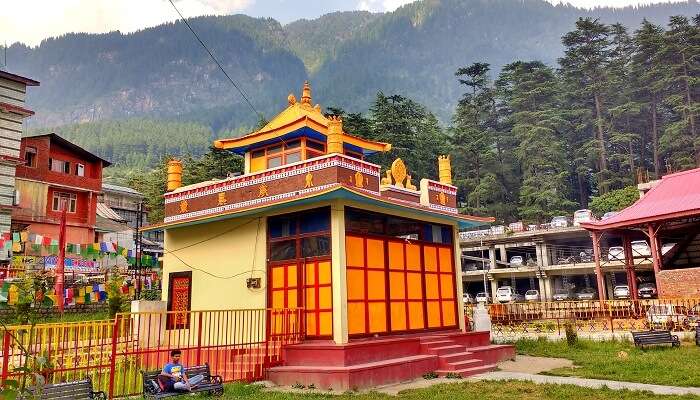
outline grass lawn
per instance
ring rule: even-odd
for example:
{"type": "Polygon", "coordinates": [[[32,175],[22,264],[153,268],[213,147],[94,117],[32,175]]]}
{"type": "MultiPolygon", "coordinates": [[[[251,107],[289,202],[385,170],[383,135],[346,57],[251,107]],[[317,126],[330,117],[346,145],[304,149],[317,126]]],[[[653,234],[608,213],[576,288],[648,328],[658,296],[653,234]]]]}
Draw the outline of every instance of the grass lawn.
{"type": "Polygon", "coordinates": [[[507,381],[509,382],[459,382],[452,384],[442,384],[433,386],[429,388],[412,390],[401,392],[397,397],[378,393],[342,394],[338,395],[321,393],[286,393],[261,391],[259,386],[253,385],[234,384],[226,385],[225,394],[221,399],[280,400],[309,400],[313,399],[346,400],[453,400],[457,399],[502,400],[506,399],[533,400],[545,399],[554,400],[596,400],[600,399],[635,400],[660,399],[667,400],[686,399],[684,400],[698,399],[698,396],[660,396],[645,392],[616,391],[608,389],[590,389],[567,385],[539,385],[528,382],[507,381]]]}
{"type": "Polygon", "coordinates": [[[667,346],[650,347],[644,350],[636,349],[632,343],[617,341],[594,342],[594,341],[579,340],[576,346],[569,347],[564,340],[554,342],[542,339],[538,340],[521,340],[515,343],[518,354],[537,356],[567,358],[574,362],[576,368],[559,368],[547,373],[551,375],[572,376],[677,386],[700,387],[700,346],[683,345],[679,348],[671,348],[667,346]],[[627,352],[627,357],[617,355],[622,351],[627,352]]]}

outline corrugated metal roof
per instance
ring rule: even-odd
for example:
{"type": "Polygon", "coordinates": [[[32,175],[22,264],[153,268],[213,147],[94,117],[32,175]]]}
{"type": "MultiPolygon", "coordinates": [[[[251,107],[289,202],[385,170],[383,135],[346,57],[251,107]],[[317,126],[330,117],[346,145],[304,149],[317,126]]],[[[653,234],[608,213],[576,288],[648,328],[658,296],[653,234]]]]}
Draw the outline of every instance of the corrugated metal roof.
{"type": "Polygon", "coordinates": [[[658,185],[649,190],[642,198],[629,207],[623,210],[618,214],[605,220],[588,223],[582,223],[582,227],[593,230],[627,227],[652,222],[676,218],[695,216],[700,216],[700,168],[690,170],[663,176],[658,185]]]}
{"type": "Polygon", "coordinates": [[[125,222],[125,220],[111,208],[103,203],[97,203],[96,211],[98,216],[115,221],[121,222],[125,222]]]}
{"type": "Polygon", "coordinates": [[[144,195],[138,191],[129,187],[128,187],[117,185],[106,183],[103,182],[102,187],[103,191],[123,192],[137,196],[144,197],[144,195]]]}

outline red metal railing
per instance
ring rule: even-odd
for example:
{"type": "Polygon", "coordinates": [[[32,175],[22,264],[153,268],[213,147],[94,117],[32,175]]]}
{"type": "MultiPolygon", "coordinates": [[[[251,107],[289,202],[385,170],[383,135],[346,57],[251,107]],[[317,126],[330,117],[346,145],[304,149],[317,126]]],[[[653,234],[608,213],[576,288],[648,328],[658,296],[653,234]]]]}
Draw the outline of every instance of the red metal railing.
{"type": "Polygon", "coordinates": [[[143,385],[140,371],[161,370],[173,349],[181,349],[183,365],[190,366],[208,364],[213,374],[222,376],[224,381],[244,380],[251,381],[263,378],[267,368],[281,362],[281,350],[284,345],[300,342],[303,338],[301,327],[301,309],[251,309],[236,310],[117,314],[116,320],[69,323],[9,327],[3,334],[0,358],[0,380],[17,379],[22,373],[13,371],[29,360],[29,366],[45,376],[47,383],[65,382],[90,377],[96,390],[106,391],[110,398],[141,394],[143,385]],[[39,356],[49,361],[41,369],[37,363],[39,356]]]}

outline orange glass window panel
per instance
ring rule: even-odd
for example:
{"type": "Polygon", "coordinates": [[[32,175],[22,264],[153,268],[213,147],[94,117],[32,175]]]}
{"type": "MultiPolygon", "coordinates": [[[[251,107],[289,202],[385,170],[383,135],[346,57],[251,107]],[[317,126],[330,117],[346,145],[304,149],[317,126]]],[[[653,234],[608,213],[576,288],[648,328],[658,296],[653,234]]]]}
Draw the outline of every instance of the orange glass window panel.
{"type": "Polygon", "coordinates": [[[387,331],[387,323],[386,306],[385,302],[374,302],[369,304],[369,333],[382,333],[387,331]]]}
{"type": "Polygon", "coordinates": [[[346,273],[347,275],[347,294],[348,300],[364,300],[365,296],[364,270],[352,269],[347,269],[346,273]]]}
{"type": "Polygon", "coordinates": [[[266,169],[266,159],[263,155],[259,157],[251,157],[250,164],[250,170],[251,172],[255,172],[260,171],[266,169]]]}
{"type": "Polygon", "coordinates": [[[443,325],[443,326],[447,327],[456,325],[455,316],[455,310],[454,299],[449,301],[442,301],[443,325]]]}
{"type": "Polygon", "coordinates": [[[407,273],[407,278],[408,298],[412,300],[419,300],[423,298],[422,277],[420,273],[412,273],[407,273]]]}
{"type": "Polygon", "coordinates": [[[429,328],[440,327],[441,324],[440,319],[441,310],[439,301],[427,301],[428,326],[429,328]]]}
{"type": "Polygon", "coordinates": [[[318,308],[317,307],[315,292],[315,288],[308,288],[304,290],[306,294],[305,298],[305,302],[306,304],[305,306],[306,310],[310,310],[318,308]]]}
{"type": "Polygon", "coordinates": [[[328,261],[324,262],[319,262],[317,266],[319,272],[319,276],[318,283],[322,285],[323,284],[330,284],[332,280],[331,275],[331,263],[328,261]]]}
{"type": "Polygon", "coordinates": [[[409,308],[409,329],[423,329],[424,327],[423,302],[408,302],[409,308]]]}
{"type": "Polygon", "coordinates": [[[404,252],[403,254],[404,244],[402,243],[392,242],[388,242],[389,264],[389,269],[395,269],[402,270],[405,268],[404,263],[404,252]]]}
{"type": "Polygon", "coordinates": [[[284,267],[276,267],[272,268],[272,288],[274,289],[279,288],[283,288],[284,286],[284,274],[285,272],[284,267]]]}
{"type": "Polygon", "coordinates": [[[305,265],[305,285],[315,285],[316,281],[315,275],[316,273],[316,265],[312,263],[305,265]]]}
{"type": "Polygon", "coordinates": [[[424,246],[423,251],[423,257],[424,267],[425,271],[437,271],[437,252],[435,246],[424,246]]]}
{"type": "Polygon", "coordinates": [[[287,268],[287,286],[290,287],[296,287],[297,285],[297,266],[295,265],[289,265],[287,268]]]}
{"type": "Polygon", "coordinates": [[[385,287],[385,278],[384,271],[378,271],[368,270],[368,275],[367,284],[368,286],[367,291],[369,300],[382,300],[386,298],[385,287]]]}
{"type": "Polygon", "coordinates": [[[385,267],[384,242],[385,241],[372,239],[367,239],[367,268],[371,268],[382,269],[385,267]]]}
{"type": "Polygon", "coordinates": [[[361,334],[366,332],[365,321],[365,302],[348,302],[348,334],[361,334]]]}
{"type": "Polygon", "coordinates": [[[318,309],[332,309],[332,292],[331,287],[320,287],[319,290],[318,309]]]}
{"type": "Polygon", "coordinates": [[[318,336],[318,334],[316,324],[316,314],[313,312],[307,312],[306,315],[306,334],[314,336],[318,336]]]}
{"type": "Polygon", "coordinates": [[[442,299],[454,299],[455,297],[454,282],[454,278],[452,274],[440,274],[440,290],[442,299]]]}
{"type": "Polygon", "coordinates": [[[391,325],[392,331],[400,331],[407,330],[406,321],[406,306],[405,302],[391,302],[391,325]]]}
{"type": "Polygon", "coordinates": [[[297,298],[297,290],[295,289],[291,289],[293,290],[288,290],[287,295],[287,307],[290,308],[294,308],[298,307],[297,298]]]}
{"type": "Polygon", "coordinates": [[[438,277],[437,274],[425,274],[426,299],[439,299],[438,277]]]}
{"type": "Polygon", "coordinates": [[[415,244],[408,244],[405,246],[406,250],[406,262],[408,270],[419,271],[421,270],[421,265],[420,246],[415,244]]]}
{"type": "Polygon", "coordinates": [[[322,336],[328,336],[332,335],[332,312],[321,312],[319,315],[320,328],[319,335],[322,336]]]}
{"type": "Polygon", "coordinates": [[[364,252],[363,239],[358,237],[348,236],[346,238],[346,262],[347,266],[351,266],[364,267],[364,252]]]}
{"type": "Polygon", "coordinates": [[[390,272],[389,280],[390,284],[390,299],[394,300],[401,299],[405,299],[405,281],[404,272],[390,272]]]}
{"type": "Polygon", "coordinates": [[[272,293],[272,308],[277,309],[281,309],[285,308],[284,300],[285,296],[285,291],[283,290],[273,290],[272,293]]]}
{"type": "Polygon", "coordinates": [[[452,251],[450,248],[440,247],[438,251],[439,253],[439,267],[441,272],[452,272],[452,251]]]}

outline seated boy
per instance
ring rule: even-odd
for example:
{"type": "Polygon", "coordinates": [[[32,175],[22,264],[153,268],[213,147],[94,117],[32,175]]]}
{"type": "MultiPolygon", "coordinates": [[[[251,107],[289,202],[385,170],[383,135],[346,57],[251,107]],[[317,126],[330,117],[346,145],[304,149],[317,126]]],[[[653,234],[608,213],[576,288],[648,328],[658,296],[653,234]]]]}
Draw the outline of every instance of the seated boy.
{"type": "Polygon", "coordinates": [[[186,369],[180,362],[181,354],[181,350],[172,350],[170,355],[171,359],[163,368],[159,376],[159,380],[162,386],[164,391],[171,391],[175,390],[180,391],[189,391],[204,380],[203,375],[198,375],[188,378],[186,374],[186,369]]]}

